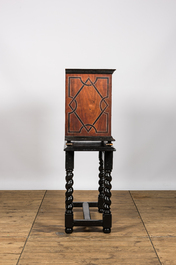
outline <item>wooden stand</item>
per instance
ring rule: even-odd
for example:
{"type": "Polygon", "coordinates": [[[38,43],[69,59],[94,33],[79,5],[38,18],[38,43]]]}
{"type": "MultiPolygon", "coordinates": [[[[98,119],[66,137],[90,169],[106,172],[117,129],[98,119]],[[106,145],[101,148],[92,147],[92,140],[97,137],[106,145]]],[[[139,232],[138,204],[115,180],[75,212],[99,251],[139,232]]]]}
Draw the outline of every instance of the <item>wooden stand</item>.
{"type": "Polygon", "coordinates": [[[113,165],[113,152],[115,149],[110,142],[106,143],[107,142],[67,142],[64,150],[66,155],[66,199],[65,203],[66,207],[65,216],[65,233],[73,233],[73,226],[103,226],[103,233],[110,233],[112,224],[112,217],[110,208],[111,202],[111,179],[112,181],[111,173],[113,165]],[[74,151],[97,151],[99,154],[99,194],[97,202],[73,202],[73,181],[74,159],[74,151]],[[90,215],[89,207],[97,207],[97,209],[103,216],[102,220],[91,220],[90,215]],[[73,216],[73,207],[82,207],[83,211],[84,219],[80,220],[75,220],[73,216]]]}

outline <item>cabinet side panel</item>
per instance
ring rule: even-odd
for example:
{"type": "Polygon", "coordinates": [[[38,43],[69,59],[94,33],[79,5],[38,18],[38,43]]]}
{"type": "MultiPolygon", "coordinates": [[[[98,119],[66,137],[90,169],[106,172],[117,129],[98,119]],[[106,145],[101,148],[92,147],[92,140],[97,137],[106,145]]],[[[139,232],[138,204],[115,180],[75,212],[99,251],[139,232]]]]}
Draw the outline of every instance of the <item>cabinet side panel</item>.
{"type": "Polygon", "coordinates": [[[112,74],[66,74],[66,78],[65,107],[65,136],[88,137],[97,137],[111,136],[111,92],[112,74]]]}

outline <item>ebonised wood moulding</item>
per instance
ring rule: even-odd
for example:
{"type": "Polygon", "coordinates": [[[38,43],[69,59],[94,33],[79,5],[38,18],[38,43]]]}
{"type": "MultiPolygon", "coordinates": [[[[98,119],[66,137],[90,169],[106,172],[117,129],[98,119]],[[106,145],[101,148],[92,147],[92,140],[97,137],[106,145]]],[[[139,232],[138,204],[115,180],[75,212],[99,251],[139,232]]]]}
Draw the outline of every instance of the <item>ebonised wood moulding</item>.
{"type": "Polygon", "coordinates": [[[65,103],[65,140],[68,141],[114,141],[114,140],[111,134],[111,119],[112,97],[112,75],[115,69],[65,69],[66,78],[65,103]]]}

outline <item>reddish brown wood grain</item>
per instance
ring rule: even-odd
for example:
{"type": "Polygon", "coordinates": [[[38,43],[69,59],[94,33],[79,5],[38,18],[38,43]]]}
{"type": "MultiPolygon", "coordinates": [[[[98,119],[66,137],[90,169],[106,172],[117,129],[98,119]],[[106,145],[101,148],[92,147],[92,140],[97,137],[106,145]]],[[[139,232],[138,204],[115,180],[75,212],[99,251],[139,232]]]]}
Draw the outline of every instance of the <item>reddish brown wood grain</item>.
{"type": "Polygon", "coordinates": [[[82,137],[101,137],[107,137],[111,136],[111,96],[112,78],[112,74],[100,73],[66,73],[66,87],[65,100],[66,104],[65,111],[65,136],[82,137]]]}

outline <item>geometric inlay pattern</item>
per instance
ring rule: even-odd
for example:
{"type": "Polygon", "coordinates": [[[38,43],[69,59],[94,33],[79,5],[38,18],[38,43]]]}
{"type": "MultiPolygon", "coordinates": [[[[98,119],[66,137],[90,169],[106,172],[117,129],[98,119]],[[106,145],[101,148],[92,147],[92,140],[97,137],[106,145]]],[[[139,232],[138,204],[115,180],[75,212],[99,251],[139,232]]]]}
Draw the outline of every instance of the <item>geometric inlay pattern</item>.
{"type": "Polygon", "coordinates": [[[93,83],[89,77],[84,83],[81,77],[77,76],[70,76],[68,82],[68,96],[71,100],[69,104],[70,111],[68,113],[68,133],[80,133],[82,130],[84,128],[88,134],[91,130],[95,130],[95,133],[108,133],[108,117],[109,113],[105,111],[108,107],[108,104],[106,100],[109,96],[109,77],[97,77],[93,83]],[[95,126],[101,123],[101,117],[104,124],[100,126],[95,126]],[[100,87],[103,85],[106,89],[101,90],[100,87]],[[73,128],[73,124],[76,119],[76,126],[73,128]]]}

